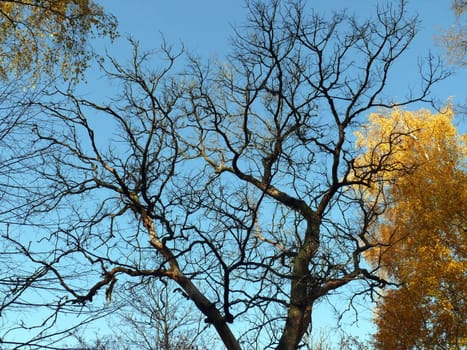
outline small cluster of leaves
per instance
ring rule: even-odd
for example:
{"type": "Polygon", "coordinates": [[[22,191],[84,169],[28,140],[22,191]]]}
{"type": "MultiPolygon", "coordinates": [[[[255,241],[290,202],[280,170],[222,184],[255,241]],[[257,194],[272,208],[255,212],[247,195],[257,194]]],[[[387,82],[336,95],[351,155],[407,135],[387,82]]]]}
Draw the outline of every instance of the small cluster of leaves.
{"type": "Polygon", "coordinates": [[[452,8],[456,18],[454,23],[443,34],[440,39],[446,50],[448,60],[451,64],[458,65],[462,67],[467,65],[466,57],[467,53],[467,27],[465,24],[465,14],[467,10],[467,1],[463,0],[454,0],[453,3],[452,8]]]}
{"type": "Polygon", "coordinates": [[[27,0],[16,1],[2,0],[0,4],[0,78],[4,80],[21,77],[29,73],[33,78],[37,78],[43,73],[51,75],[58,66],[64,79],[78,79],[86,68],[90,57],[90,51],[86,43],[92,35],[100,35],[107,36],[113,39],[117,34],[116,27],[117,23],[115,18],[105,13],[102,7],[96,4],[91,0],[45,0],[41,1],[27,0]]]}

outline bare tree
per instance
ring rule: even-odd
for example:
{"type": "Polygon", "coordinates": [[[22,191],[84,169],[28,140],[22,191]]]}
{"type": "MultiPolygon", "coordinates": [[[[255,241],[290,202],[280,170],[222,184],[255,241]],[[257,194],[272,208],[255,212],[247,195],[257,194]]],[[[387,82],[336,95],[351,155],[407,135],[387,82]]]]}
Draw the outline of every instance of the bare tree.
{"type": "MultiPolygon", "coordinates": [[[[57,92],[38,105],[31,146],[42,150],[37,157],[23,161],[31,173],[23,185],[28,201],[19,201],[8,211],[35,230],[13,225],[2,235],[14,252],[23,256],[22,270],[11,272],[11,283],[3,288],[2,313],[15,306],[41,307],[50,311],[34,340],[27,344],[40,344],[48,335],[43,329],[55,325],[61,313],[99,314],[111,300],[118,288],[147,281],[172,280],[188,303],[197,307],[228,349],[255,348],[297,349],[310,326],[313,306],[323,297],[351,283],[353,287],[352,299],[370,293],[388,283],[364,262],[363,254],[375,246],[368,229],[384,208],[384,201],[367,205],[358,189],[370,184],[383,164],[381,159],[356,170],[353,132],[369,111],[429,101],[430,87],[445,76],[434,57],[428,57],[420,67],[420,91],[408,91],[405,98],[390,100],[388,87],[394,63],[407,49],[416,33],[417,21],[406,16],[405,2],[378,9],[374,18],[363,22],[340,12],[328,20],[308,11],[303,1],[247,1],[250,13],[246,27],[239,29],[228,62],[203,64],[194,58],[184,71],[175,66],[179,54],[163,45],[158,68],[151,68],[151,56],[134,46],[134,56],[126,66],[112,59],[102,69],[122,86],[121,94],[102,104],[67,92],[57,92]],[[29,293],[38,293],[42,301],[38,302],[29,293]]],[[[396,134],[391,142],[404,135],[396,134]]]]}
{"type": "Polygon", "coordinates": [[[208,342],[207,324],[202,321],[200,314],[184,302],[183,297],[176,289],[172,282],[168,281],[166,285],[156,285],[145,283],[138,285],[133,284],[125,288],[120,288],[117,292],[116,297],[120,304],[116,314],[117,318],[112,318],[111,327],[114,331],[115,335],[119,335],[128,346],[128,348],[135,349],[188,350],[216,349],[212,339],[208,342]]]}
{"type": "Polygon", "coordinates": [[[74,348],[111,350],[109,349],[162,350],[194,350],[217,349],[212,337],[208,338],[209,332],[205,329],[209,326],[200,319],[201,315],[189,307],[181,300],[182,296],[174,290],[174,285],[170,281],[165,284],[155,285],[147,281],[139,285],[132,284],[114,291],[114,299],[118,300],[117,310],[109,321],[109,329],[108,334],[95,334],[95,340],[91,341],[86,329],[78,329],[74,331],[73,335],[77,342],[74,348]]]}
{"type": "Polygon", "coordinates": [[[321,330],[319,333],[315,332],[314,336],[310,337],[307,335],[304,336],[305,345],[305,349],[310,350],[332,350],[336,349],[345,350],[370,350],[369,343],[361,342],[358,337],[355,337],[341,332],[337,332],[334,328],[333,330],[321,330]]]}

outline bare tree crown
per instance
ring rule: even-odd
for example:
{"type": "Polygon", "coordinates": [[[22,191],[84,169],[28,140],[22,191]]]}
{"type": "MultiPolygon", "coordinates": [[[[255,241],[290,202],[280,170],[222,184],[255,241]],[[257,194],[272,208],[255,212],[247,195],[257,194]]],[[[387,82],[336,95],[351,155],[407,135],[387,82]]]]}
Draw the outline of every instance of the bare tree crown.
{"type": "Polygon", "coordinates": [[[314,303],[333,291],[353,282],[357,291],[354,296],[369,293],[387,283],[363,260],[363,254],[374,247],[368,229],[383,208],[365,204],[357,185],[367,186],[383,163],[381,159],[366,165],[367,172],[356,171],[354,160],[357,154],[352,133],[372,110],[430,101],[429,88],[446,75],[432,56],[420,68],[420,89],[397,101],[389,98],[388,82],[395,62],[408,48],[417,30],[417,19],[407,16],[404,1],[378,8],[374,17],[364,21],[341,12],[327,19],[313,12],[303,1],[248,1],[249,17],[245,26],[237,30],[228,62],[206,64],[190,57],[183,72],[176,65],[182,55],[163,44],[158,69],[150,69],[153,58],[133,44],[133,58],[126,66],[111,58],[101,66],[107,75],[121,85],[121,93],[108,103],[99,103],[68,92],[59,92],[33,105],[39,110],[31,121],[33,154],[21,164],[28,172],[15,205],[8,209],[34,228],[33,233],[17,225],[4,235],[13,252],[24,259],[24,269],[4,288],[1,309],[25,303],[31,290],[37,290],[44,298],[43,308],[55,305],[43,327],[53,325],[57,313],[99,309],[99,295],[109,298],[120,283],[140,283],[144,280],[173,280],[189,303],[194,304],[215,329],[228,349],[261,348],[295,349],[310,328],[314,303]],[[242,331],[232,331],[231,323],[245,325],[242,331]]]}

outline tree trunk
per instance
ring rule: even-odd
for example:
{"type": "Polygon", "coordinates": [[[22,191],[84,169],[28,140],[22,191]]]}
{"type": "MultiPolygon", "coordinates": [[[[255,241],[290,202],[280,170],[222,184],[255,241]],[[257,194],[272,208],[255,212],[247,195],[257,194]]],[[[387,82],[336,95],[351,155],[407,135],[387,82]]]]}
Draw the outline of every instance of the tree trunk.
{"type": "Polygon", "coordinates": [[[314,285],[308,266],[312,258],[316,253],[319,246],[319,221],[315,219],[314,213],[307,218],[308,224],[305,239],[295,258],[293,268],[293,279],[291,283],[291,293],[290,304],[283,333],[277,348],[279,350],[296,350],[300,341],[311,323],[312,307],[315,298],[310,298],[312,289],[314,285]]]}
{"type": "Polygon", "coordinates": [[[187,277],[180,273],[180,275],[176,276],[174,279],[183,289],[187,294],[190,299],[192,299],[198,308],[207,318],[207,322],[212,323],[216,329],[224,344],[228,350],[242,350],[237,340],[229,328],[225,319],[216,308],[193,284],[187,277]]]}
{"type": "Polygon", "coordinates": [[[139,199],[135,198],[134,201],[140,207],[139,210],[143,219],[143,223],[148,231],[151,245],[160,252],[167,260],[170,266],[170,273],[166,274],[177,283],[178,283],[190,299],[195,303],[198,308],[207,318],[207,322],[212,323],[216,329],[224,344],[228,350],[241,350],[240,345],[228,326],[226,320],[216,308],[214,304],[209,301],[198,288],[194,285],[190,279],[186,277],[180,269],[177,261],[171,250],[166,247],[158,238],[153,221],[139,203],[139,199]]]}

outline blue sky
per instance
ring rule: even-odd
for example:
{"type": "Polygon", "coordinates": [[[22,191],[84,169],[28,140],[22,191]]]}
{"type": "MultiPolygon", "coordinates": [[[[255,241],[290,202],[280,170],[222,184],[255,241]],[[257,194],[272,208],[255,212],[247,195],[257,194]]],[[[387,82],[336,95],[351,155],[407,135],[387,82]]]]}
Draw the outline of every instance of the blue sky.
{"type": "MultiPolygon", "coordinates": [[[[168,43],[183,44],[186,50],[204,58],[215,57],[221,59],[229,50],[229,39],[232,34],[232,27],[237,27],[244,22],[246,11],[243,1],[233,0],[140,0],[131,2],[120,0],[103,0],[98,1],[109,12],[117,17],[122,38],[107,48],[112,55],[124,59],[130,56],[129,47],[125,40],[130,35],[141,43],[144,49],[156,49],[160,44],[162,34],[168,43]]],[[[414,82],[410,80],[416,68],[417,58],[430,52],[442,54],[435,40],[436,36],[453,23],[454,17],[448,0],[411,0],[409,4],[409,12],[418,13],[421,22],[420,32],[415,41],[401,61],[399,71],[395,72],[394,96],[398,95],[400,88],[404,88],[414,82]]],[[[344,9],[365,19],[374,12],[375,5],[383,2],[375,0],[357,0],[353,1],[343,0],[310,1],[310,6],[320,13],[344,9]]],[[[455,102],[460,103],[465,102],[467,96],[465,86],[467,75],[465,70],[458,69],[455,75],[438,85],[434,91],[437,99],[444,101],[453,96],[455,102]]],[[[371,305],[361,306],[358,325],[348,326],[355,318],[352,312],[348,316],[343,322],[346,331],[355,335],[364,336],[372,331],[371,320],[371,305]]],[[[336,322],[333,312],[325,302],[315,311],[313,323],[316,328],[331,329],[336,322]]],[[[462,131],[466,130],[465,119],[460,119],[457,123],[462,131]]],[[[331,303],[336,303],[340,297],[330,298],[331,303]]]]}
{"type": "MultiPolygon", "coordinates": [[[[186,50],[199,56],[222,58],[230,49],[229,41],[234,29],[244,23],[246,12],[243,0],[173,0],[169,1],[157,0],[141,0],[130,2],[119,0],[100,0],[100,4],[117,17],[122,37],[115,43],[107,47],[110,53],[118,57],[129,57],[130,53],[126,39],[129,35],[138,40],[144,49],[157,49],[163,36],[169,44],[183,44],[186,50]]],[[[439,35],[454,22],[454,15],[450,8],[451,0],[409,0],[408,7],[410,13],[417,13],[421,22],[420,31],[412,45],[400,61],[396,78],[399,84],[395,84],[394,91],[395,98],[407,85],[416,84],[415,73],[417,69],[417,57],[425,56],[430,52],[437,54],[443,54],[435,39],[439,35]],[[413,81],[409,80],[412,75],[413,81]]],[[[329,13],[334,10],[345,10],[364,19],[372,15],[376,4],[386,2],[379,0],[358,0],[354,1],[342,0],[308,1],[318,13],[329,13]]],[[[467,73],[465,69],[457,69],[455,75],[439,84],[434,90],[436,97],[442,102],[453,96],[455,102],[461,103],[466,100],[467,95],[464,82],[467,81],[467,73]]]]}

